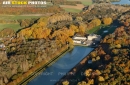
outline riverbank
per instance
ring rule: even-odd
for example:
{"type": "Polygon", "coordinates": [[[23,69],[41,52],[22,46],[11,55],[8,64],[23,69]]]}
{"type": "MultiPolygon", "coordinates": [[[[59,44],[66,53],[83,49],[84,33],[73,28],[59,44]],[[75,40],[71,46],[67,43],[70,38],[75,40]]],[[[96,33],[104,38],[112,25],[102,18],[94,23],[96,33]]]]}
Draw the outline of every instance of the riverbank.
{"type": "Polygon", "coordinates": [[[68,47],[69,46],[63,46],[62,48],[57,51],[59,52],[55,52],[52,56],[51,54],[50,58],[47,59],[42,61],[42,62],[39,63],[35,65],[36,66],[32,68],[21,76],[19,77],[15,80],[7,84],[8,85],[25,85],[30,81],[38,75],[36,74],[39,74],[43,71],[49,66],[47,65],[53,65],[51,63],[56,61],[57,60],[64,54],[69,50],[68,47]]]}

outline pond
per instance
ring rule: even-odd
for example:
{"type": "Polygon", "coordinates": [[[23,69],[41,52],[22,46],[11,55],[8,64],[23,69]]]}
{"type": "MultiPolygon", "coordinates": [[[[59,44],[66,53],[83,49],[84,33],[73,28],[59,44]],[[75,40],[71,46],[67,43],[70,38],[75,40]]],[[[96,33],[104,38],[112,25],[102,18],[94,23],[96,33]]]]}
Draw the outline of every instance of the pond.
{"type": "Polygon", "coordinates": [[[69,74],[66,72],[68,72],[77,64],[93,50],[93,48],[91,48],[83,46],[75,46],[73,50],[70,52],[68,52],[58,60],[52,65],[49,67],[39,75],[26,85],[53,85],[63,77],[63,76],[69,74]]]}

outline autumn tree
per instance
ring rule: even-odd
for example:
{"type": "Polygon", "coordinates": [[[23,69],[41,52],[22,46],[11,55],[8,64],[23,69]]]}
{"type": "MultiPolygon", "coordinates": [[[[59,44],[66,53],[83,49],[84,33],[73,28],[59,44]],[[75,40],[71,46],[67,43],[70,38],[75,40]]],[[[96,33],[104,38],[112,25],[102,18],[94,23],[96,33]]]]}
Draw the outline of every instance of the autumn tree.
{"type": "Polygon", "coordinates": [[[51,29],[50,29],[46,27],[47,23],[46,23],[48,18],[46,17],[42,17],[36,22],[38,23],[33,24],[31,27],[23,29],[19,32],[18,33],[19,35],[26,38],[27,39],[31,39],[29,38],[34,39],[39,39],[44,38],[45,39],[50,35],[51,29]]]}
{"type": "Polygon", "coordinates": [[[57,45],[60,46],[67,43],[67,42],[71,44],[73,44],[73,40],[69,37],[73,35],[73,33],[70,33],[69,30],[69,28],[68,30],[65,26],[64,28],[54,31],[53,35],[52,33],[52,38],[55,38],[57,45]]]}
{"type": "Polygon", "coordinates": [[[72,24],[72,25],[69,26],[69,29],[71,29],[75,31],[75,32],[79,32],[79,31],[78,27],[72,24]]]}
{"type": "Polygon", "coordinates": [[[72,16],[67,13],[59,13],[55,14],[49,17],[48,20],[48,24],[50,24],[51,22],[51,24],[61,21],[72,21],[72,16]]]}
{"type": "Polygon", "coordinates": [[[103,18],[103,23],[106,25],[110,25],[112,22],[112,18],[108,17],[109,18],[103,18]]]}
{"type": "Polygon", "coordinates": [[[99,19],[94,19],[90,22],[92,23],[94,27],[99,26],[101,24],[101,20],[99,19]]]}
{"type": "Polygon", "coordinates": [[[86,30],[86,26],[84,24],[80,24],[79,27],[79,33],[82,35],[84,35],[86,30]]]}

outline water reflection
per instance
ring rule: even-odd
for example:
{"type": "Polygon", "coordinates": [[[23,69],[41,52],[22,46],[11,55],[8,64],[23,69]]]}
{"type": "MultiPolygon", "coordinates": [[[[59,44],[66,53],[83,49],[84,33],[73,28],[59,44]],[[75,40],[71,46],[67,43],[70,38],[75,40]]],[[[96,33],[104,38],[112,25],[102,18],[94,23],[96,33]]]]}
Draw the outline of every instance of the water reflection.
{"type": "Polygon", "coordinates": [[[34,79],[30,82],[29,81],[28,85],[53,85],[58,81],[65,75],[69,75],[68,71],[73,67],[80,61],[88,54],[94,49],[92,48],[77,46],[75,46],[73,50],[71,51],[73,52],[69,52],[67,53],[53,64],[53,65],[48,68],[34,79]]]}

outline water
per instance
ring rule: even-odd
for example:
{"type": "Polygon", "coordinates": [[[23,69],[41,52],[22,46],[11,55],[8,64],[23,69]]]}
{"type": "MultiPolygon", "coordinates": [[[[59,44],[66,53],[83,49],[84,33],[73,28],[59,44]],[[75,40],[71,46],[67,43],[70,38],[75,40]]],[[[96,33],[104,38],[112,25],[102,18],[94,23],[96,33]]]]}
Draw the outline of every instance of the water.
{"type": "Polygon", "coordinates": [[[119,2],[111,2],[114,4],[129,4],[130,6],[130,0],[122,0],[119,2]]]}
{"type": "Polygon", "coordinates": [[[92,48],[80,46],[75,46],[73,50],[71,51],[73,52],[69,52],[67,53],[58,60],[51,66],[49,67],[39,75],[30,82],[26,85],[53,85],[58,81],[65,75],[68,75],[69,70],[75,66],[77,64],[88,54],[94,49],[92,48]]]}

